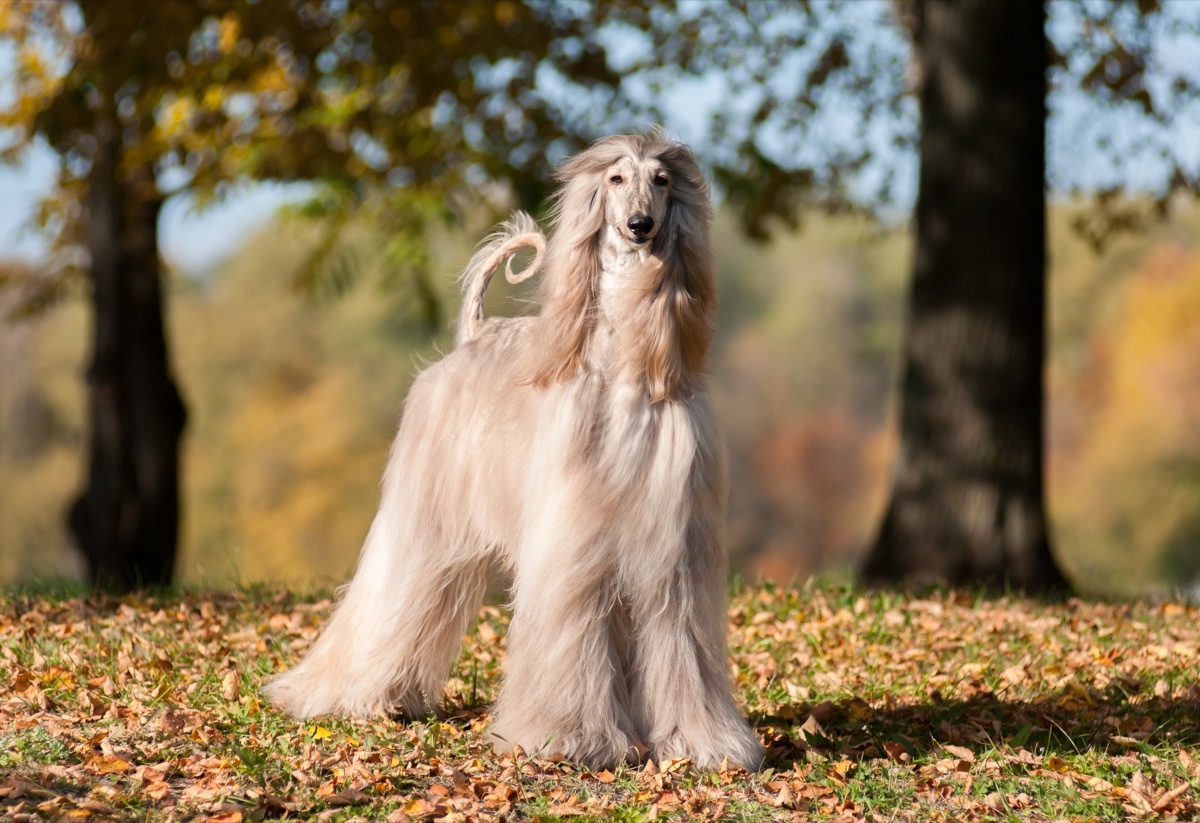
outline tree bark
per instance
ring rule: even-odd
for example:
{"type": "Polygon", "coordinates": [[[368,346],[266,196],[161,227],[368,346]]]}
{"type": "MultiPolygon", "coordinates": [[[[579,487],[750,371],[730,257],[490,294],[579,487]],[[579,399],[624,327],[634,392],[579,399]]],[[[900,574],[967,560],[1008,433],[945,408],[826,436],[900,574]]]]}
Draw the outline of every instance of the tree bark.
{"type": "Polygon", "coordinates": [[[121,168],[121,139],[115,122],[100,124],[88,195],[88,241],[94,322],[91,361],[87,374],[89,427],[87,484],[71,508],[68,523],[87,561],[93,586],[120,592],[138,587],[168,585],[172,579],[177,551],[179,520],[179,451],[186,411],[170,370],[164,324],[156,225],[162,200],[149,170],[131,172],[121,168]]]}
{"type": "Polygon", "coordinates": [[[885,517],[862,572],[869,584],[977,584],[1036,592],[1065,588],[1065,580],[1051,553],[1044,506],[1043,439],[1046,262],[1045,147],[1047,49],[1044,4],[1030,0],[923,0],[917,3],[914,37],[922,76],[920,166],[914,275],[909,301],[900,398],[900,452],[885,517]]]}

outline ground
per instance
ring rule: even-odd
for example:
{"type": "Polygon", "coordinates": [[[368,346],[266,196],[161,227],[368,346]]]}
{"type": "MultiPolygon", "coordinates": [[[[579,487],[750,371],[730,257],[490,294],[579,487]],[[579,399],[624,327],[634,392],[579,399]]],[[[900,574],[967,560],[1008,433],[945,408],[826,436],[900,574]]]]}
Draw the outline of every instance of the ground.
{"type": "Polygon", "coordinates": [[[795,589],[756,587],[735,592],[731,605],[732,664],[740,699],[769,752],[763,772],[697,772],[684,760],[595,772],[528,753],[496,757],[484,737],[503,662],[506,615],[498,607],[484,607],[446,691],[442,716],[410,721],[293,721],[260,702],[263,679],[297,661],[331,608],[328,595],[299,596],[272,589],[108,598],[12,590],[0,596],[0,817],[14,820],[209,820],[219,823],[273,819],[484,820],[568,819],[666,820],[1193,820],[1200,812],[1200,610],[1176,603],[1044,603],[955,592],[908,596],[813,584],[795,589]]]}

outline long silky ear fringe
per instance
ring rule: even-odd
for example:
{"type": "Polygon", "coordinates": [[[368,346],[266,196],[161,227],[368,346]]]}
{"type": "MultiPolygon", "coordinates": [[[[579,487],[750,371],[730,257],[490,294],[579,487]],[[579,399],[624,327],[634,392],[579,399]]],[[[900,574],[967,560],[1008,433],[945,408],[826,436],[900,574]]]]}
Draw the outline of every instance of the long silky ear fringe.
{"type": "Polygon", "coordinates": [[[460,346],[476,337],[484,322],[484,300],[490,280],[501,263],[505,263],[505,277],[508,282],[516,284],[530,277],[541,267],[546,249],[546,240],[533,218],[524,212],[515,212],[511,218],[498,226],[496,230],[485,239],[460,276],[463,297],[458,320],[455,345],[460,346]],[[535,257],[518,273],[512,270],[512,255],[524,248],[533,248],[535,257]]]}
{"type": "Polygon", "coordinates": [[[529,353],[528,382],[543,388],[571,379],[581,363],[594,321],[595,292],[600,274],[599,237],[604,225],[604,193],[602,171],[624,152],[624,138],[608,138],[566,162],[554,175],[561,185],[555,194],[552,209],[552,230],[545,273],[539,285],[539,335],[542,345],[529,353]]]}

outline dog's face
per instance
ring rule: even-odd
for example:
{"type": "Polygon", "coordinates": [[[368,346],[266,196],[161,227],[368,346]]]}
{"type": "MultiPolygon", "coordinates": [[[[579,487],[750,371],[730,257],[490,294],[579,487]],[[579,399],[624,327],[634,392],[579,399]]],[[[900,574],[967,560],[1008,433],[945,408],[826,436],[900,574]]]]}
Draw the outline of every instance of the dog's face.
{"type": "Polygon", "coordinates": [[[656,237],[666,217],[670,198],[672,183],[670,169],[658,158],[625,155],[609,166],[604,173],[606,223],[625,241],[634,245],[645,245],[656,237]]]}

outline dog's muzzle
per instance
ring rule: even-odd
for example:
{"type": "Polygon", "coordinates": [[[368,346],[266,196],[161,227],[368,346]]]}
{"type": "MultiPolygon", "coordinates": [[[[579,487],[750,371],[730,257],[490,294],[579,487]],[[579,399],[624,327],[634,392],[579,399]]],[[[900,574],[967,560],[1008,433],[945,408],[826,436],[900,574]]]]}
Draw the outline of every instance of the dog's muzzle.
{"type": "Polygon", "coordinates": [[[649,239],[655,225],[654,218],[649,215],[641,214],[629,218],[627,225],[634,241],[640,243],[649,239]]]}

